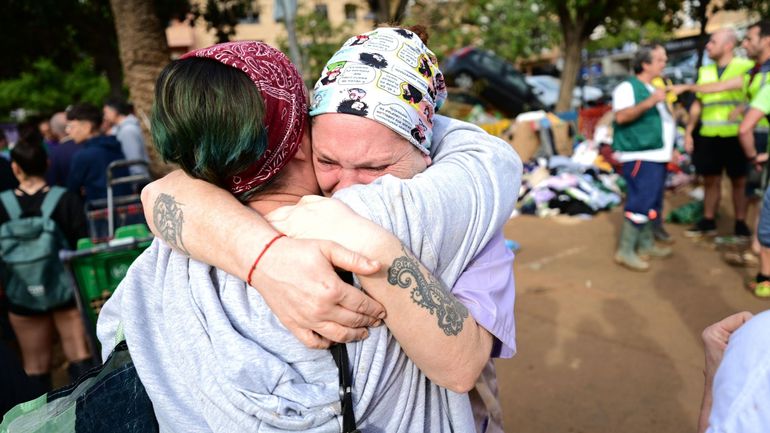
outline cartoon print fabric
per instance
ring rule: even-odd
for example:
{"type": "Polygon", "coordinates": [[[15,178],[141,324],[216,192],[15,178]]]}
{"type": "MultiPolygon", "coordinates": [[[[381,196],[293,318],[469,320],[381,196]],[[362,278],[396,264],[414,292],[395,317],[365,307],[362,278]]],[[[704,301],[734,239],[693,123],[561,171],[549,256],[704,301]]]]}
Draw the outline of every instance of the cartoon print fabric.
{"type": "Polygon", "coordinates": [[[396,28],[380,28],[368,33],[351,37],[328,62],[314,88],[314,97],[310,112],[312,116],[328,113],[345,113],[369,118],[383,124],[409,141],[428,155],[431,144],[434,113],[439,109],[447,95],[444,79],[435,56],[412,31],[396,28]]]}

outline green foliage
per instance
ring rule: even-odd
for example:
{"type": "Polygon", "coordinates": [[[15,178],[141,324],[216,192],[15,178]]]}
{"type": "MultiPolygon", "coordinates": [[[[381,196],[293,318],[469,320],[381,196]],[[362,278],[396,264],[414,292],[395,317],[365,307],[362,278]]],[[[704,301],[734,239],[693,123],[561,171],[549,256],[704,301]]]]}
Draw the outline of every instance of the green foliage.
{"type": "Polygon", "coordinates": [[[68,105],[78,102],[87,102],[100,106],[109,94],[110,89],[106,78],[95,71],[91,60],[84,60],[74,64],[71,70],[62,70],[49,59],[42,58],[34,62],[30,70],[23,72],[16,78],[0,81],[0,117],[4,118],[13,109],[23,108],[29,111],[48,114],[64,109],[68,105]]]}
{"type": "Polygon", "coordinates": [[[90,57],[96,58],[97,51],[104,52],[111,51],[117,57],[117,42],[109,0],[38,0],[32,1],[0,0],[0,27],[4,35],[0,39],[0,79],[15,77],[21,72],[29,69],[36,60],[43,57],[50,59],[60,68],[70,69],[77,60],[83,58],[85,53],[90,57]]]}
{"type": "Polygon", "coordinates": [[[622,47],[625,43],[632,42],[643,44],[655,42],[663,42],[669,40],[673,35],[670,29],[662,24],[652,21],[648,21],[641,24],[629,20],[623,26],[619,26],[617,33],[611,34],[605,34],[595,40],[590,40],[586,46],[589,52],[605,49],[612,49],[622,47]]]}
{"type": "MultiPolygon", "coordinates": [[[[604,34],[600,39],[588,43],[589,50],[621,47],[624,43],[668,39],[676,18],[673,12],[681,6],[683,0],[630,0],[623,2],[600,0],[472,0],[449,4],[426,0],[416,0],[407,24],[430,23],[431,33],[430,47],[440,56],[467,45],[474,45],[491,50],[510,61],[514,61],[536,55],[545,49],[561,45],[567,38],[569,43],[585,44],[597,26],[603,26],[604,34]],[[564,36],[565,26],[571,30],[569,39],[564,36]]],[[[753,1],[749,0],[730,0],[735,1],[753,1]]]]}
{"type": "Polygon", "coordinates": [[[406,24],[417,24],[430,23],[431,38],[428,44],[438,56],[443,56],[460,47],[472,45],[488,49],[511,61],[537,54],[543,50],[558,44],[560,40],[558,22],[553,14],[544,13],[542,2],[537,0],[475,0],[460,2],[449,7],[444,3],[438,3],[428,0],[417,0],[410,18],[406,24]]]}
{"type": "MultiPolygon", "coordinates": [[[[351,25],[347,23],[334,27],[329,21],[327,17],[313,10],[307,11],[300,10],[295,19],[295,25],[302,63],[300,70],[305,71],[305,81],[312,87],[326,63],[331,57],[351,35],[351,25]]],[[[283,52],[288,53],[288,40],[284,36],[278,39],[279,47],[283,52]]]]}

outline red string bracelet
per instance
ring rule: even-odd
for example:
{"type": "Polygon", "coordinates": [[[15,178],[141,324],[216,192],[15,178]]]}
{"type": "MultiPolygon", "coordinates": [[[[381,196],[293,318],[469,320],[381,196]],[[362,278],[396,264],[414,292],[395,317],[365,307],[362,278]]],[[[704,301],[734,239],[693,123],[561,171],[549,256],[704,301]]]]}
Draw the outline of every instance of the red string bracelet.
{"type": "Polygon", "coordinates": [[[263,249],[254,262],[248,274],[247,284],[251,285],[251,281],[254,270],[265,253],[272,245],[275,242],[279,239],[286,236],[285,234],[279,232],[276,236],[265,245],[263,249]]]}

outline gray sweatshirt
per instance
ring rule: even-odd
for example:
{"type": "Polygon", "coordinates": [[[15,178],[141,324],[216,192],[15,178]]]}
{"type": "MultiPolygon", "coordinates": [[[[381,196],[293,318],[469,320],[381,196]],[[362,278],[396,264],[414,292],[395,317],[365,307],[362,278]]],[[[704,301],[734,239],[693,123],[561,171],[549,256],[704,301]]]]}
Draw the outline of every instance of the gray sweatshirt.
{"type": "MultiPolygon", "coordinates": [[[[340,432],[341,424],[337,369],[328,350],[307,349],[280,324],[259,294],[237,278],[175,252],[158,240],[134,262],[123,282],[101,312],[97,329],[105,358],[117,338],[124,334],[140,377],[154,405],[162,432],[282,432],[287,431],[340,432]]],[[[369,185],[353,186],[334,195],[360,214],[375,221],[398,236],[447,287],[451,287],[468,263],[509,218],[516,200],[521,174],[521,162],[509,145],[468,124],[437,115],[434,132],[434,167],[408,181],[386,176],[369,185]]],[[[434,385],[406,356],[386,327],[370,328],[370,336],[364,341],[348,344],[353,380],[354,411],[361,432],[470,432],[475,428],[467,394],[457,394],[434,385]]]]}
{"type": "MultiPolygon", "coordinates": [[[[116,137],[120,143],[124,155],[127,160],[143,160],[149,162],[149,158],[146,149],[140,126],[139,121],[134,115],[130,114],[121,122],[115,128],[115,133],[116,137]]],[[[129,170],[132,175],[143,174],[148,174],[147,168],[139,165],[129,166],[129,170]]]]}

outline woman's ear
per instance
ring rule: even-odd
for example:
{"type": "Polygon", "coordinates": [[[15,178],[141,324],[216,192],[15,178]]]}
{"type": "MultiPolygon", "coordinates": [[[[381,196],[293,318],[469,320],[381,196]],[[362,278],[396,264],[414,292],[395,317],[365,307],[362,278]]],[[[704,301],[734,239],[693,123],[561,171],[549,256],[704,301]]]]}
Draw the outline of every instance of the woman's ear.
{"type": "Polygon", "coordinates": [[[311,151],[311,142],[310,129],[309,127],[305,129],[300,146],[296,153],[294,157],[295,158],[302,161],[309,160],[312,154],[311,151]]]}

